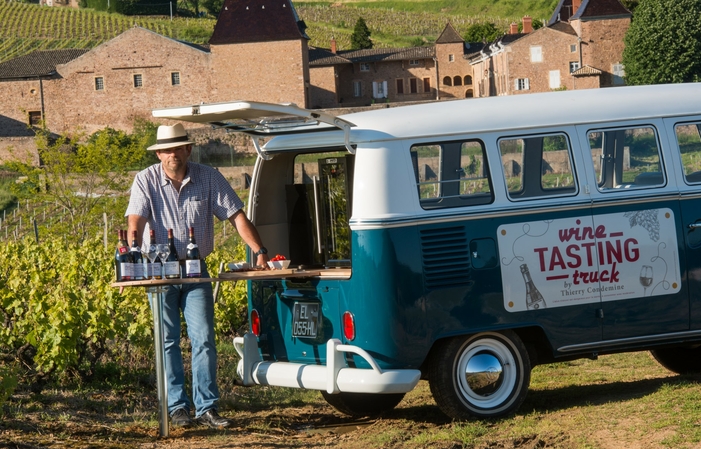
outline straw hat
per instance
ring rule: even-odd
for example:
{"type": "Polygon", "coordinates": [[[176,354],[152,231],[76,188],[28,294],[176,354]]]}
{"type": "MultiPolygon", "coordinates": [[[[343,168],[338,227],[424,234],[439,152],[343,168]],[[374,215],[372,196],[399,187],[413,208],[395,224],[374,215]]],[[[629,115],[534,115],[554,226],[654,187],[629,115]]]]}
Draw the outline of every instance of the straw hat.
{"type": "Polygon", "coordinates": [[[186,132],[182,124],[178,124],[171,126],[162,125],[158,127],[157,134],[157,143],[147,148],[147,150],[162,150],[195,143],[189,140],[186,132]]]}

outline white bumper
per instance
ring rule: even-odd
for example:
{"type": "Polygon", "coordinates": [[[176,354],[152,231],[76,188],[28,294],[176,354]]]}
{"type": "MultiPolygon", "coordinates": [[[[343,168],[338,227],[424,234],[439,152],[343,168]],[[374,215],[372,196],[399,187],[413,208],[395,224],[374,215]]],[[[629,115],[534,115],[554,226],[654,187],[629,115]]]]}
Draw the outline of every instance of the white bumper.
{"type": "Polygon", "coordinates": [[[327,366],[283,362],[262,362],[258,348],[257,336],[247,332],[243,337],[234,338],[234,345],[241,358],[236,371],[246,386],[259,385],[269,385],[319,390],[324,390],[331,394],[343,392],[364,393],[405,393],[412,390],[420,380],[420,371],[411,369],[401,370],[382,370],[371,356],[361,348],[350,345],[344,345],[337,339],[332,339],[327,342],[326,353],[327,366]],[[345,361],[345,352],[357,354],[370,364],[371,369],[349,368],[345,361]]]}

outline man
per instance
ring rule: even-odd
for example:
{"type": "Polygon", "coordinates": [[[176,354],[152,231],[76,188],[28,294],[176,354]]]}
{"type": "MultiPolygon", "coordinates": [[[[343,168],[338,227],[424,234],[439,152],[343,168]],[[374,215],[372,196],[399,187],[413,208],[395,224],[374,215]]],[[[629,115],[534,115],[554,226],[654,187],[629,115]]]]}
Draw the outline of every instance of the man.
{"type": "MultiPolygon", "coordinates": [[[[229,220],[255,255],[257,265],[265,265],[268,260],[267,252],[256,230],[243,211],[243,203],[223,176],[213,168],[188,161],[193,146],[181,124],[170,126],[158,126],[157,143],[147,149],[155,152],[160,162],[138,173],[135,178],[127,211],[129,235],[136,229],[139,238],[149,235],[149,229],[155,230],[156,242],[166,243],[168,229],[172,229],[179,258],[184,260],[189,239],[189,228],[193,226],[201,257],[205,257],[214,249],[214,217],[229,220]]],[[[231,421],[218,415],[216,407],[219,395],[216,379],[217,358],[214,334],[214,303],[211,283],[191,283],[170,286],[165,296],[163,311],[168,408],[173,426],[189,427],[194,423],[190,415],[190,402],[185,391],[184,371],[180,346],[180,310],[184,315],[192,348],[192,389],[196,421],[214,428],[224,428],[231,425],[231,421]]],[[[202,277],[209,277],[206,267],[202,262],[202,277]]]]}

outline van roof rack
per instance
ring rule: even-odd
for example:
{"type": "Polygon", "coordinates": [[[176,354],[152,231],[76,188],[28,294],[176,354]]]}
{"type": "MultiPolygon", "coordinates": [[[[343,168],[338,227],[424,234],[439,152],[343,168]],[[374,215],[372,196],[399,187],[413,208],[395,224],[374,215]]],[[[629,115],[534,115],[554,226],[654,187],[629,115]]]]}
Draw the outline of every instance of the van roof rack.
{"type": "MultiPolygon", "coordinates": [[[[346,149],[351,153],[356,152],[350,144],[350,128],[356,126],[352,123],[322,111],[303,109],[292,103],[279,104],[249,101],[235,101],[231,102],[204,104],[156,109],[151,112],[154,117],[198,123],[206,123],[216,128],[222,128],[232,132],[240,132],[259,137],[308,132],[339,130],[344,131],[344,140],[346,149]]],[[[254,137],[254,144],[258,153],[265,159],[269,157],[263,153],[254,137]]]]}

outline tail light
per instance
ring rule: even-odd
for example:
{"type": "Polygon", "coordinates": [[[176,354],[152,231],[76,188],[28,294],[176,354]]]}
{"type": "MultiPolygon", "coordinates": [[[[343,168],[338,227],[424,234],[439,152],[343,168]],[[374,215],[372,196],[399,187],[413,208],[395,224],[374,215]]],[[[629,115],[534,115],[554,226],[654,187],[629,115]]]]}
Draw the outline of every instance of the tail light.
{"type": "Polygon", "coordinates": [[[343,334],[347,341],[351,341],[355,339],[356,334],[354,317],[352,313],[348,311],[345,311],[342,317],[342,322],[343,334]]]}
{"type": "Polygon", "coordinates": [[[257,310],[253,309],[251,313],[250,320],[251,330],[253,334],[257,337],[259,337],[261,332],[261,322],[259,314],[257,310]]]}

